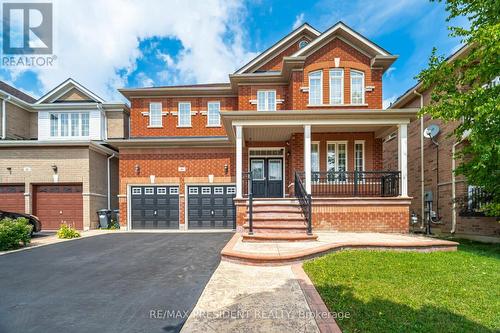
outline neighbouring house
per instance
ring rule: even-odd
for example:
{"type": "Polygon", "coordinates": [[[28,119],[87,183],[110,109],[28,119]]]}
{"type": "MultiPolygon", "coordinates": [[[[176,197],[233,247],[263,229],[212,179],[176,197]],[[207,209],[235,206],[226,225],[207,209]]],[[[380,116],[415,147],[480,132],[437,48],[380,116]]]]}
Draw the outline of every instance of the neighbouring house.
{"type": "Polygon", "coordinates": [[[128,138],[129,107],[122,103],[108,103],[72,79],[68,79],[37,100],[9,85],[0,81],[0,112],[1,116],[0,165],[0,210],[29,213],[38,216],[42,223],[43,230],[58,229],[62,222],[84,230],[97,227],[97,210],[105,208],[113,209],[118,207],[118,150],[107,143],[107,139],[128,138]]]}
{"type": "Polygon", "coordinates": [[[236,229],[242,232],[253,231],[256,235],[279,236],[284,234],[311,235],[311,230],[366,231],[406,233],[409,229],[409,199],[407,189],[407,126],[416,116],[417,109],[382,110],[382,76],[397,57],[340,22],[322,33],[305,23],[229,76],[229,83],[119,89],[130,102],[130,138],[108,141],[120,151],[120,223],[124,229],[179,229],[184,230],[218,228],[236,229]],[[383,138],[396,130],[398,134],[400,164],[389,169],[383,163],[383,138]]]}
{"type": "MultiPolygon", "coordinates": [[[[408,128],[408,193],[413,199],[409,210],[418,217],[418,221],[410,227],[414,231],[424,231],[429,214],[434,221],[431,225],[431,232],[448,235],[453,234],[459,237],[491,241],[500,241],[500,226],[495,217],[487,217],[479,210],[488,200],[488,195],[472,184],[468,184],[463,176],[455,175],[453,171],[459,164],[460,160],[454,158],[454,152],[458,152],[462,146],[467,144],[467,138],[457,142],[456,138],[452,134],[458,123],[454,122],[445,122],[438,119],[433,119],[428,114],[424,116],[411,122],[408,128]],[[424,135],[425,130],[432,125],[438,126],[440,132],[432,139],[424,135]]],[[[391,105],[389,109],[419,108],[430,103],[431,95],[431,89],[423,89],[422,84],[418,83],[401,96],[391,105]]],[[[398,144],[395,133],[386,138],[384,142],[384,164],[390,168],[397,165],[397,154],[398,144]]],[[[469,50],[468,46],[464,46],[447,59],[451,62],[464,55],[469,50]]]]}

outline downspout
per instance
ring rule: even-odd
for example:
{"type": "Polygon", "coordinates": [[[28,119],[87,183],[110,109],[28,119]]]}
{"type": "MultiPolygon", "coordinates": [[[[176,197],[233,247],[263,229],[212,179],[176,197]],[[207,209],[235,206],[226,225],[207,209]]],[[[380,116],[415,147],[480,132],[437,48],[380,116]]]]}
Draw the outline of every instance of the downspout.
{"type": "Polygon", "coordinates": [[[111,188],[110,184],[111,180],[110,177],[111,177],[110,172],[110,160],[116,156],[114,152],[112,155],[107,158],[107,209],[110,210],[111,208],[111,188]]]}
{"type": "Polygon", "coordinates": [[[456,220],[457,216],[456,209],[456,178],[455,174],[456,164],[455,154],[456,150],[456,146],[462,142],[460,141],[453,143],[452,148],[451,174],[452,178],[452,227],[450,231],[451,234],[454,234],[456,231],[456,220]]]}
{"type": "Polygon", "coordinates": [[[7,131],[6,124],[7,120],[6,103],[7,100],[10,100],[10,96],[5,96],[7,97],[2,98],[2,132],[1,139],[4,140],[6,139],[7,135],[7,131]]]}
{"type": "MultiPolygon", "coordinates": [[[[421,189],[421,224],[420,229],[424,229],[425,206],[424,198],[425,192],[424,188],[425,186],[425,177],[424,179],[425,174],[424,165],[425,167],[424,160],[424,118],[423,115],[420,119],[420,163],[421,173],[420,177],[421,189]]],[[[414,94],[420,97],[420,111],[423,107],[424,102],[423,99],[423,95],[414,90],[414,94]]]]}

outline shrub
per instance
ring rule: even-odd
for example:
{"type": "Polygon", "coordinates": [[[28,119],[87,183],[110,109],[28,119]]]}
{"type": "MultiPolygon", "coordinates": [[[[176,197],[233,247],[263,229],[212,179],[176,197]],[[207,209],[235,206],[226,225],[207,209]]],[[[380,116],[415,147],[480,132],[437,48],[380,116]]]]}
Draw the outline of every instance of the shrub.
{"type": "Polygon", "coordinates": [[[0,221],[0,250],[10,250],[18,248],[22,245],[23,247],[30,243],[31,239],[31,233],[32,227],[29,223],[28,219],[24,218],[14,219],[6,218],[0,221]]]}
{"type": "Polygon", "coordinates": [[[81,236],[75,229],[70,226],[66,224],[61,224],[60,228],[57,232],[57,234],[58,238],[63,239],[68,239],[77,238],[81,236]]]}

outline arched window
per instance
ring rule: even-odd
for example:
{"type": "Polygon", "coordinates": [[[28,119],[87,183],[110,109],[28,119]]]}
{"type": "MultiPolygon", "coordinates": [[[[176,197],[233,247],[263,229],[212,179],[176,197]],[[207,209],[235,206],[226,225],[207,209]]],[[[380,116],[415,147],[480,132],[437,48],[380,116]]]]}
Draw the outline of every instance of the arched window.
{"type": "Polygon", "coordinates": [[[343,69],[331,69],[329,73],[330,78],[329,82],[330,86],[330,104],[344,104],[344,83],[343,85],[344,77],[344,73],[343,69]]]}
{"type": "Polygon", "coordinates": [[[360,71],[355,70],[351,70],[350,72],[351,82],[351,104],[364,104],[365,96],[364,92],[365,88],[365,82],[364,73],[360,71]]]}
{"type": "Polygon", "coordinates": [[[322,71],[320,70],[321,71],[317,71],[309,73],[309,105],[321,105],[322,103],[322,71]]]}

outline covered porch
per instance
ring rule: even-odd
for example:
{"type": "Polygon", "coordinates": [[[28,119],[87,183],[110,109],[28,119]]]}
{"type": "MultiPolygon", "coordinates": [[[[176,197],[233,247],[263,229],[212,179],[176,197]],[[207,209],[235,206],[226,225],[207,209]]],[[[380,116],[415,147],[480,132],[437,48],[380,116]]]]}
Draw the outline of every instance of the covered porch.
{"type": "Polygon", "coordinates": [[[246,207],[237,218],[237,225],[248,225],[251,212],[247,207],[256,201],[287,201],[299,205],[307,227],[307,232],[311,233],[313,228],[348,231],[368,231],[407,232],[409,216],[408,209],[409,202],[407,183],[407,147],[408,125],[417,113],[415,109],[399,110],[334,110],[257,112],[249,111],[223,112],[224,123],[236,147],[236,204],[246,207]],[[383,164],[383,138],[397,131],[399,145],[398,166],[396,170],[386,169],[383,164]]]}

